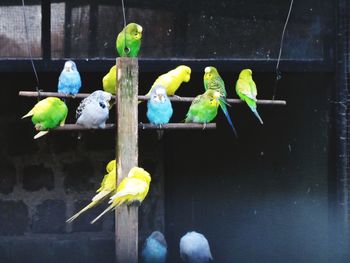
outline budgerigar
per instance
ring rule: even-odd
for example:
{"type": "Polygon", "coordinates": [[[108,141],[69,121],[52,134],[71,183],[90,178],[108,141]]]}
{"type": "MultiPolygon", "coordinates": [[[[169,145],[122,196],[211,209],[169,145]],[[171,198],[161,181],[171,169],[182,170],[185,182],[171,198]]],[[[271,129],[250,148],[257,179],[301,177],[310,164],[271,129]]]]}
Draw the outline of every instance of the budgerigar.
{"type": "Polygon", "coordinates": [[[224,82],[220,75],[219,74],[216,68],[211,66],[209,66],[205,68],[204,80],[204,84],[205,90],[211,89],[219,92],[221,96],[220,101],[220,106],[226,117],[230,125],[236,136],[237,138],[237,133],[235,129],[227,109],[226,104],[226,95],[227,95],[224,82]]]}
{"type": "Polygon", "coordinates": [[[187,263],[206,263],[212,260],[213,260],[208,241],[207,240],[204,235],[201,234],[194,231],[190,232],[189,232],[180,239],[180,255],[183,261],[187,263]]]}
{"type": "Polygon", "coordinates": [[[130,23],[118,34],[116,42],[116,48],[119,55],[119,56],[124,57],[137,57],[138,54],[140,49],[143,27],[135,23],[130,23]]]}
{"type": "Polygon", "coordinates": [[[147,92],[146,97],[150,95],[152,90],[155,86],[159,85],[163,86],[166,90],[168,96],[173,96],[183,82],[189,82],[191,74],[191,68],[187,66],[183,65],[181,65],[166,73],[161,75],[156,79],[148,93],[147,92]]]}
{"type": "Polygon", "coordinates": [[[27,114],[22,117],[22,119],[28,117],[32,116],[32,121],[35,126],[35,129],[40,132],[33,137],[36,139],[43,136],[48,133],[48,130],[57,127],[58,125],[63,126],[65,122],[68,113],[68,109],[66,105],[63,101],[58,98],[53,97],[49,97],[42,100],[37,103],[27,114]]]}
{"type": "Polygon", "coordinates": [[[108,174],[105,175],[101,183],[100,188],[96,191],[97,193],[92,199],[90,203],[77,213],[71,217],[65,222],[71,222],[73,221],[83,213],[91,208],[92,208],[102,202],[105,198],[114,194],[116,189],[116,160],[112,160],[107,164],[106,169],[108,173],[108,174]]]}
{"type": "Polygon", "coordinates": [[[116,80],[116,65],[115,65],[113,66],[112,66],[108,73],[104,76],[102,82],[103,86],[103,90],[110,93],[114,95],[116,94],[117,81],[116,80]]]}
{"type": "Polygon", "coordinates": [[[65,62],[64,67],[59,77],[58,86],[58,92],[61,93],[67,94],[74,95],[78,93],[81,87],[81,78],[76,66],[76,64],[72,61],[70,60],[65,62]]]}
{"type": "Polygon", "coordinates": [[[143,169],[138,167],[133,167],[129,172],[127,177],[122,180],[118,186],[115,194],[111,197],[109,202],[110,206],[106,209],[98,216],[91,222],[93,224],[106,213],[111,210],[115,209],[119,206],[124,204],[129,205],[135,202],[141,204],[145,198],[149,190],[150,183],[151,181],[151,177],[149,173],[143,169]]]}
{"type": "Polygon", "coordinates": [[[236,83],[236,92],[240,99],[246,102],[249,107],[256,117],[257,117],[261,124],[263,124],[263,122],[260,116],[257,111],[257,107],[256,104],[257,100],[256,98],[257,94],[257,90],[256,85],[252,77],[252,70],[250,69],[244,69],[239,73],[239,78],[236,83]]]}
{"type": "Polygon", "coordinates": [[[105,128],[106,122],[109,116],[109,109],[110,105],[109,102],[112,96],[110,93],[101,90],[97,90],[91,94],[81,102],[76,111],[76,115],[77,121],[76,123],[84,126],[88,128],[105,128]]]}
{"type": "Polygon", "coordinates": [[[162,233],[158,231],[154,231],[146,240],[143,247],[141,255],[142,257],[142,262],[145,263],[164,263],[166,262],[167,250],[167,244],[163,234],[162,233]]]}
{"type": "Polygon", "coordinates": [[[147,104],[147,117],[151,124],[160,125],[168,123],[173,113],[172,105],[168,97],[167,96],[165,88],[163,86],[157,85],[152,89],[151,96],[147,104]]]}
{"type": "Polygon", "coordinates": [[[188,123],[188,122],[203,123],[205,124],[210,122],[216,117],[220,101],[220,93],[217,91],[212,90],[208,90],[203,94],[199,95],[193,100],[188,112],[186,116],[185,122],[188,123]]]}

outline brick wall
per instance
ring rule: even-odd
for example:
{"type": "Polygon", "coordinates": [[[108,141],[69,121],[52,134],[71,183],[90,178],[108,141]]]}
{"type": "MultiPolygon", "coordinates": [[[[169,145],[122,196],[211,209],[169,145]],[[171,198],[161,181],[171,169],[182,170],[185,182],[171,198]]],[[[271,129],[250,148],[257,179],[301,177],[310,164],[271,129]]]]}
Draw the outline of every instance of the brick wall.
{"type": "MultiPolygon", "coordinates": [[[[27,112],[36,100],[17,97],[19,86],[16,75],[6,75],[8,86],[5,93],[8,98],[0,107],[0,244],[0,262],[101,262],[114,262],[114,216],[111,212],[92,226],[89,222],[106,207],[106,203],[95,209],[88,211],[70,225],[64,221],[89,202],[98,187],[105,173],[105,166],[109,160],[114,159],[114,144],[115,140],[113,131],[84,132],[81,139],[77,140],[78,134],[74,133],[54,133],[35,141],[33,140],[34,130],[30,120],[20,120],[20,116],[27,112]]],[[[162,176],[163,172],[162,157],[163,144],[156,140],[156,133],[142,132],[140,140],[140,165],[150,172],[153,178],[149,195],[140,210],[140,242],[154,229],[164,230],[163,216],[163,207],[162,176]]],[[[69,105],[70,109],[75,110],[75,106],[69,105]]]]}

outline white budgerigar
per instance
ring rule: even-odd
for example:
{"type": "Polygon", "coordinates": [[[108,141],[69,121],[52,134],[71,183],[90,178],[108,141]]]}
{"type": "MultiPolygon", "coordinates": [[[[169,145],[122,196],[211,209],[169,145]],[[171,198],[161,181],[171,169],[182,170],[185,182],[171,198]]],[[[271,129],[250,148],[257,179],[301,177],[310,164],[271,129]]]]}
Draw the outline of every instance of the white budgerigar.
{"type": "Polygon", "coordinates": [[[180,239],[180,255],[183,261],[187,263],[206,263],[212,260],[213,260],[208,242],[204,235],[201,234],[194,231],[190,232],[189,232],[180,239]]]}
{"type": "Polygon", "coordinates": [[[106,122],[109,116],[109,109],[110,105],[109,102],[113,96],[109,93],[101,90],[97,90],[90,95],[81,102],[76,111],[76,117],[77,121],[76,123],[84,126],[88,128],[105,128],[106,122]]]}

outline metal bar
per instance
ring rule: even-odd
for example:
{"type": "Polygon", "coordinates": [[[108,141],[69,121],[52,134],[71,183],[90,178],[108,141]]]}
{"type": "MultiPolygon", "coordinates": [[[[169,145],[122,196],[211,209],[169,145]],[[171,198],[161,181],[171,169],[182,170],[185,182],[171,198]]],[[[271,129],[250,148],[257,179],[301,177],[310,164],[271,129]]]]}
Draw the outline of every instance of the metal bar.
{"type": "MultiPolygon", "coordinates": [[[[204,125],[205,124],[197,123],[170,123],[162,125],[161,127],[159,126],[148,123],[139,123],[138,126],[139,129],[144,130],[188,130],[186,129],[195,130],[193,129],[203,130],[216,129],[217,127],[216,123],[208,123],[204,125]]],[[[60,126],[52,130],[53,131],[77,131],[106,130],[110,130],[115,129],[116,125],[112,123],[108,123],[104,129],[95,129],[87,128],[83,126],[76,124],[65,124],[64,126],[60,126]]]]}
{"type": "Polygon", "coordinates": [[[42,35],[41,39],[42,51],[42,56],[44,61],[49,62],[51,59],[51,0],[42,0],[41,9],[42,7],[42,31],[41,29],[42,35]]]}
{"type": "MultiPolygon", "coordinates": [[[[63,98],[81,99],[85,98],[91,94],[88,93],[80,93],[75,95],[75,96],[63,94],[62,93],[50,92],[40,92],[40,96],[45,97],[50,97],[48,96],[63,98]]],[[[284,106],[287,104],[286,101],[282,100],[259,100],[258,99],[257,104],[262,105],[277,105],[284,106]]],[[[174,102],[178,102],[191,103],[194,99],[194,97],[178,97],[174,96],[176,97],[169,97],[170,100],[174,102]]],[[[39,94],[35,91],[20,91],[18,96],[29,97],[35,97],[35,99],[38,95],[39,94]]],[[[244,104],[242,103],[244,102],[239,99],[232,99],[228,98],[227,101],[230,104],[244,104]]],[[[139,94],[138,99],[138,100],[142,101],[146,101],[150,98],[148,96],[140,95],[139,94]]],[[[115,98],[115,95],[111,97],[115,98]]]]}
{"type": "MultiPolygon", "coordinates": [[[[157,59],[147,58],[139,58],[139,62],[140,72],[165,72],[179,65],[184,64],[190,67],[193,72],[203,72],[205,65],[211,65],[217,67],[222,72],[237,72],[249,65],[254,72],[258,72],[275,73],[276,60],[255,60],[223,59],[197,59],[161,58],[157,59]]],[[[332,63],[326,62],[321,59],[297,60],[290,60],[282,59],[280,69],[283,72],[335,72],[335,67],[333,59],[332,63]]],[[[88,59],[74,59],[81,72],[102,72],[106,73],[114,60],[114,58],[90,58],[88,59]]],[[[0,58],[0,72],[28,72],[32,70],[27,65],[28,59],[9,58],[3,59],[0,58]]],[[[54,72],[61,71],[64,63],[65,59],[50,60],[49,63],[40,59],[34,59],[36,67],[39,72],[54,72]]],[[[70,41],[70,27],[66,26],[66,32],[65,47],[66,51],[65,56],[68,57],[70,41]]],[[[69,17],[67,13],[67,19],[69,17]]]]}

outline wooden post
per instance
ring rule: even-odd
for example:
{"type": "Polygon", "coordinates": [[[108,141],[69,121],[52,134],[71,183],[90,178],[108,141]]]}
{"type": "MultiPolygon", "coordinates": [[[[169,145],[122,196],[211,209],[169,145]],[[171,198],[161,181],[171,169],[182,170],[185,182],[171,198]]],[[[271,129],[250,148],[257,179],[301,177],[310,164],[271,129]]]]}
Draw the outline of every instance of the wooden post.
{"type": "MultiPolygon", "coordinates": [[[[127,177],[129,170],[133,167],[138,165],[138,60],[135,58],[117,58],[116,62],[118,83],[116,99],[117,100],[116,115],[117,132],[116,133],[116,153],[118,185],[123,178],[127,177]]],[[[138,207],[132,206],[128,207],[122,206],[115,210],[115,229],[116,251],[116,263],[137,263],[138,259],[138,207]]]]}

